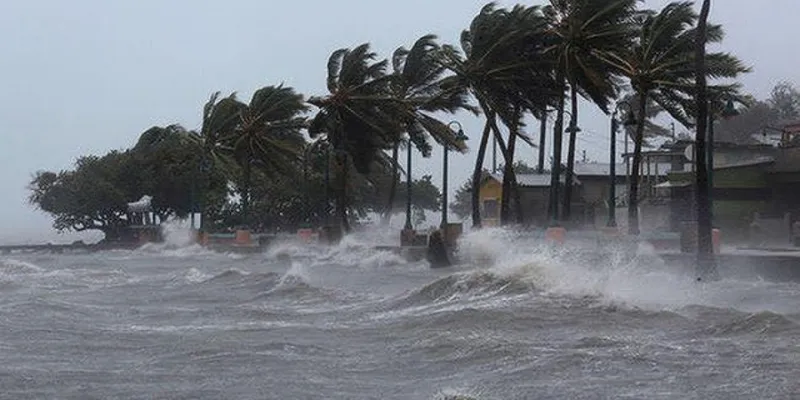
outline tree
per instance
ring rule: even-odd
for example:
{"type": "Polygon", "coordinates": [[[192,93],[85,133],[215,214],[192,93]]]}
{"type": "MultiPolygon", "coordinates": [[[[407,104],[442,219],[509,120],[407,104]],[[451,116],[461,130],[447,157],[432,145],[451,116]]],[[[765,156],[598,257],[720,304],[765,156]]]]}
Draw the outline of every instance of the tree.
{"type": "Polygon", "coordinates": [[[139,184],[136,190],[153,197],[152,204],[153,210],[163,221],[172,216],[183,218],[198,210],[197,203],[199,193],[209,190],[219,190],[220,188],[205,187],[201,176],[202,150],[191,138],[191,133],[178,124],[165,127],[152,127],[141,134],[135,146],[129,151],[139,184]]]}
{"type": "MultiPolygon", "coordinates": [[[[432,183],[432,175],[424,175],[420,179],[412,181],[412,204],[412,208],[419,210],[441,211],[441,191],[436,185],[432,183]]],[[[400,195],[399,198],[404,200],[407,193],[405,187],[401,186],[398,191],[400,195]]],[[[406,201],[402,201],[397,201],[394,205],[393,209],[401,209],[406,201]]]]}
{"type": "MultiPolygon", "coordinates": [[[[671,137],[672,133],[671,129],[665,127],[654,122],[664,111],[663,107],[659,106],[651,97],[646,101],[643,139],[643,147],[652,145],[652,140],[658,138],[671,137]]],[[[639,98],[635,92],[629,92],[620,98],[619,103],[626,103],[633,107],[639,105],[639,98]]],[[[633,119],[636,120],[635,111],[631,109],[620,107],[619,112],[619,119],[623,121],[630,119],[628,114],[633,114],[633,119]]],[[[637,126],[626,126],[622,127],[627,137],[631,139],[635,140],[636,130],[637,126]]]]}
{"type": "Polygon", "coordinates": [[[376,158],[386,157],[382,150],[389,150],[400,140],[403,129],[399,120],[405,113],[400,103],[391,95],[391,77],[386,73],[387,61],[373,62],[377,55],[369,50],[369,44],[363,44],[353,49],[338,49],[329,57],[327,84],[329,95],[309,98],[308,102],[319,109],[309,126],[309,134],[314,138],[324,133],[335,150],[338,173],[338,189],[336,207],[341,226],[347,232],[351,231],[347,215],[347,173],[351,165],[361,174],[368,174],[371,166],[376,158]]]}
{"type": "MultiPolygon", "coordinates": [[[[698,18],[690,2],[677,2],[668,5],[658,13],[647,10],[637,15],[639,22],[638,37],[633,45],[619,53],[606,54],[606,61],[620,73],[630,79],[631,86],[641,101],[633,107],[638,121],[634,142],[634,152],[631,174],[628,207],[629,234],[639,234],[638,204],[639,168],[641,162],[644,137],[646,108],[648,99],[652,99],[678,121],[688,127],[693,126],[690,115],[695,105],[695,48],[697,32],[694,28],[698,18]]],[[[711,78],[718,79],[736,78],[739,74],[749,71],[738,58],[728,53],[715,52],[707,54],[706,75],[711,78]]],[[[720,43],[724,36],[720,25],[709,25],[705,37],[709,43],[720,43]]]]}
{"type": "Polygon", "coordinates": [[[137,184],[137,177],[127,174],[132,161],[129,154],[114,151],[102,157],[91,156],[78,158],[75,170],[56,173],[43,171],[38,172],[29,185],[30,195],[29,202],[54,217],[53,227],[59,231],[70,231],[81,232],[89,230],[98,230],[104,233],[107,239],[111,240],[120,236],[120,230],[130,224],[126,214],[126,203],[137,194],[133,191],[137,184]]]}
{"type": "MultiPolygon", "coordinates": [[[[493,3],[483,8],[472,21],[468,30],[462,31],[460,51],[451,46],[442,46],[442,63],[455,75],[442,82],[454,91],[466,87],[475,98],[486,119],[477,154],[472,181],[480,181],[489,136],[494,134],[506,163],[514,164],[497,124],[498,117],[509,129],[509,140],[519,138],[531,144],[530,139],[519,131],[522,114],[527,111],[543,112],[549,100],[555,97],[552,70],[553,63],[542,54],[547,40],[542,33],[545,25],[540,7],[516,6],[512,10],[497,9],[493,3]]],[[[472,198],[472,220],[475,227],[481,227],[480,207],[477,187],[473,187],[472,198]]],[[[513,185],[513,169],[507,183],[513,185]]]]}
{"type": "MultiPolygon", "coordinates": [[[[231,176],[239,169],[234,160],[230,157],[232,153],[230,145],[229,134],[234,131],[239,122],[241,105],[232,94],[225,98],[219,99],[220,92],[215,92],[203,107],[202,125],[199,133],[190,135],[191,139],[195,141],[202,149],[201,170],[206,185],[218,175],[231,176]]],[[[209,208],[214,204],[211,199],[212,193],[205,192],[200,195],[202,200],[201,210],[201,231],[205,230],[207,221],[211,219],[209,213],[222,210],[213,210],[209,208]]]]}
{"type": "Polygon", "coordinates": [[[230,131],[225,132],[221,141],[230,153],[226,155],[235,160],[241,169],[240,191],[244,225],[248,224],[252,167],[257,165],[269,178],[296,176],[299,154],[305,143],[301,132],[306,126],[306,119],[301,115],[307,111],[302,95],[295,92],[293,88],[281,86],[267,86],[255,91],[249,104],[235,103],[238,120],[235,125],[229,125],[230,131]]]}
{"type": "Polygon", "coordinates": [[[792,121],[800,118],[800,93],[794,85],[787,81],[780,81],[772,90],[768,103],[777,115],[777,118],[781,120],[792,121]]]}
{"type": "MultiPolygon", "coordinates": [[[[401,46],[394,53],[392,59],[393,72],[391,88],[393,96],[404,105],[405,112],[402,121],[402,125],[410,140],[425,157],[429,157],[431,152],[430,137],[439,144],[461,152],[466,151],[466,147],[462,141],[457,140],[455,134],[446,123],[436,118],[432,113],[443,112],[453,113],[463,109],[477,114],[478,110],[470,104],[468,94],[464,88],[455,88],[445,89],[442,84],[447,70],[437,59],[437,54],[440,50],[434,35],[426,35],[417,40],[409,51],[401,46]]],[[[394,175],[398,170],[398,142],[393,146],[392,160],[394,175]]],[[[389,192],[388,204],[394,204],[396,185],[394,180],[389,192]]]]}
{"type": "MultiPolygon", "coordinates": [[[[571,215],[572,185],[574,170],[578,112],[578,95],[588,98],[608,114],[610,100],[617,96],[617,87],[613,69],[604,60],[611,54],[616,54],[631,45],[635,31],[632,18],[636,9],[637,0],[551,0],[549,6],[545,8],[552,43],[548,50],[557,61],[557,81],[563,92],[568,82],[571,95],[571,118],[568,131],[569,135],[565,190],[563,200],[563,220],[569,220],[571,215]]],[[[564,112],[564,98],[562,94],[559,98],[556,137],[556,147],[560,149],[564,112]]],[[[560,172],[556,170],[552,178],[551,187],[557,190],[560,172]]],[[[555,151],[555,169],[560,169],[561,157],[560,151],[555,151]]],[[[558,202],[557,195],[552,201],[558,202]]]]}
{"type": "Polygon", "coordinates": [[[707,93],[706,44],[707,21],[710,10],[710,0],[704,0],[702,6],[697,29],[695,43],[695,68],[696,90],[695,96],[697,116],[696,123],[695,155],[696,165],[696,199],[698,207],[698,269],[705,269],[704,273],[708,271],[709,264],[713,253],[712,242],[712,225],[710,193],[710,188],[708,184],[709,169],[713,169],[713,165],[708,165],[706,157],[706,132],[708,127],[709,107],[707,93]]]}
{"type": "Polygon", "coordinates": [[[455,191],[453,201],[449,206],[452,212],[461,219],[467,218],[472,212],[471,204],[472,180],[468,180],[455,191]]]}

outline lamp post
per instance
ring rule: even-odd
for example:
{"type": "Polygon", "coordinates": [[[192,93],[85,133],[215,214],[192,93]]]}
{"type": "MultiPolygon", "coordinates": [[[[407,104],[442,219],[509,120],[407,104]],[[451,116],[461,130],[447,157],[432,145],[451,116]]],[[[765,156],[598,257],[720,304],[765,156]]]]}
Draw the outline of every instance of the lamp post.
{"type": "Polygon", "coordinates": [[[547,115],[554,110],[548,109],[544,109],[542,113],[540,120],[540,133],[538,155],[537,174],[544,174],[544,164],[546,141],[547,119],[547,115]]]}
{"type": "MultiPolygon", "coordinates": [[[[558,209],[559,192],[561,168],[560,159],[557,163],[556,156],[552,157],[551,180],[549,208],[550,216],[550,227],[555,227],[559,226],[558,209]]],[[[554,152],[560,156],[563,149],[554,147],[554,152]]],[[[563,113],[569,115],[572,122],[574,119],[572,115],[569,111],[563,110],[563,113]]],[[[571,122],[569,127],[565,131],[573,128],[573,123],[571,122]]],[[[579,129],[576,125],[573,129],[579,129]]]]}
{"type": "Polygon", "coordinates": [[[577,122],[574,116],[570,112],[565,111],[570,117],[569,127],[564,132],[569,134],[569,139],[568,149],[572,151],[568,152],[567,168],[565,176],[565,185],[563,203],[563,217],[564,221],[569,221],[571,218],[571,209],[574,177],[575,157],[575,141],[577,138],[577,134],[582,130],[577,126],[577,122]]]}
{"type": "Polygon", "coordinates": [[[623,124],[625,127],[635,125],[638,123],[633,115],[631,103],[624,101],[617,102],[616,108],[612,114],[611,121],[609,167],[609,184],[608,215],[607,228],[617,228],[616,215],[616,135],[618,128],[617,114],[620,110],[620,106],[626,106],[627,110],[627,115],[623,124]]]}
{"type": "Polygon", "coordinates": [[[407,169],[406,173],[407,177],[406,186],[407,191],[406,208],[406,218],[404,228],[405,231],[413,231],[413,226],[411,220],[411,213],[412,191],[411,193],[412,185],[412,177],[411,173],[412,163],[412,144],[410,136],[408,140],[407,157],[407,169]]]}
{"type": "MultiPolygon", "coordinates": [[[[441,228],[445,236],[447,234],[448,214],[447,208],[448,204],[448,170],[449,166],[448,160],[449,146],[446,142],[443,146],[443,176],[442,199],[442,209],[441,228]]],[[[464,133],[461,123],[457,121],[452,121],[448,124],[448,128],[455,125],[458,129],[455,134],[456,141],[464,141],[468,139],[464,133]]]]}
{"type": "MultiPolygon", "coordinates": [[[[206,154],[204,154],[201,159],[200,166],[200,170],[201,174],[204,179],[204,187],[207,188],[211,179],[208,175],[211,168],[211,162],[206,154]]],[[[206,207],[207,205],[206,191],[204,191],[201,195],[200,226],[200,231],[204,233],[207,227],[206,221],[207,213],[206,207]]]]}
{"type": "Polygon", "coordinates": [[[305,147],[303,155],[303,161],[304,199],[303,197],[304,205],[304,223],[303,228],[310,228],[310,214],[311,212],[310,199],[309,170],[309,154],[313,150],[316,143],[312,143],[305,147]]]}
{"type": "Polygon", "coordinates": [[[330,157],[331,153],[331,144],[332,143],[328,142],[326,148],[325,162],[324,183],[325,202],[324,215],[324,223],[327,228],[330,224],[330,165],[331,161],[330,157]]]}

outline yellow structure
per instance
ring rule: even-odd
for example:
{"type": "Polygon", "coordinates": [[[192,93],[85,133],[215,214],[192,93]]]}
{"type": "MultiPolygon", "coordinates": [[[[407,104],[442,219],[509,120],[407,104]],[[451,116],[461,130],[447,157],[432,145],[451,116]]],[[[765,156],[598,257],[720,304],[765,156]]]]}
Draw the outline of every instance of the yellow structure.
{"type": "Polygon", "coordinates": [[[481,208],[480,210],[481,214],[482,222],[484,226],[492,227],[500,225],[500,207],[502,196],[502,182],[490,175],[489,175],[484,178],[479,191],[479,196],[481,208]]]}

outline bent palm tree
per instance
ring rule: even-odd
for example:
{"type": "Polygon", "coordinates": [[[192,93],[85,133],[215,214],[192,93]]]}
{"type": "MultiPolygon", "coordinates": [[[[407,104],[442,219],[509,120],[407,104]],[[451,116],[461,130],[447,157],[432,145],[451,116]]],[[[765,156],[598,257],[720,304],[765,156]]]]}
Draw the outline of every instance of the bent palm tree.
{"type": "MultiPolygon", "coordinates": [[[[557,59],[558,84],[564,90],[568,82],[571,95],[571,118],[570,122],[565,189],[563,200],[563,220],[569,220],[571,215],[572,188],[578,114],[578,98],[579,94],[595,103],[603,112],[608,113],[609,103],[617,94],[617,80],[612,69],[603,60],[610,54],[617,53],[631,44],[635,33],[633,21],[637,0],[550,0],[550,5],[545,8],[545,13],[549,26],[548,33],[553,43],[547,50],[557,59]]],[[[560,143],[563,130],[564,98],[560,95],[556,128],[556,149],[554,157],[554,169],[559,170],[561,164],[560,143]]],[[[557,193],[551,201],[558,203],[557,189],[560,171],[553,171],[551,186],[557,193]]]]}
{"type": "MultiPolygon", "coordinates": [[[[649,99],[653,100],[679,122],[688,127],[693,126],[690,115],[695,94],[695,47],[697,32],[694,27],[698,17],[690,2],[676,2],[668,5],[659,12],[647,11],[639,14],[640,26],[635,44],[620,53],[607,55],[606,61],[619,72],[630,79],[632,87],[640,100],[635,106],[637,116],[646,115],[646,106],[649,99]]],[[[628,202],[628,234],[639,234],[638,202],[639,170],[646,119],[639,117],[634,142],[634,152],[628,202]]],[[[706,75],[713,79],[735,78],[740,74],[750,71],[737,57],[727,53],[716,52],[706,55],[706,75]]],[[[709,25],[705,36],[709,43],[720,43],[724,37],[722,29],[719,25],[709,25]]]]}
{"type": "Polygon", "coordinates": [[[338,188],[336,207],[342,228],[347,232],[351,231],[347,215],[347,173],[351,162],[357,173],[368,174],[371,164],[400,140],[401,125],[398,119],[405,113],[400,104],[393,96],[391,89],[391,78],[386,72],[387,60],[375,62],[376,55],[369,48],[369,44],[363,44],[353,49],[340,49],[333,52],[329,59],[327,81],[328,95],[309,98],[308,102],[319,109],[308,129],[312,138],[324,133],[335,150],[338,169],[338,188]]]}
{"type": "MultiPolygon", "coordinates": [[[[541,33],[546,25],[539,6],[528,7],[516,6],[511,10],[497,9],[492,3],[481,10],[461,36],[461,52],[450,46],[443,46],[441,53],[442,63],[455,75],[444,80],[443,86],[455,90],[468,89],[475,98],[486,118],[484,129],[479,145],[472,180],[472,214],[473,226],[481,227],[479,192],[484,160],[489,136],[493,135],[498,141],[506,165],[513,165],[498,127],[498,117],[510,130],[510,137],[516,136],[531,144],[531,140],[519,131],[521,112],[516,112],[519,105],[522,111],[542,111],[553,96],[554,89],[552,63],[543,53],[546,38],[541,33]]],[[[508,182],[505,187],[514,180],[512,167],[508,182]]]]}
{"type": "MultiPolygon", "coordinates": [[[[409,139],[425,157],[429,157],[431,151],[430,138],[449,149],[455,149],[460,152],[467,151],[464,143],[456,139],[455,133],[449,128],[448,124],[434,117],[431,113],[442,112],[454,113],[460,110],[467,110],[477,114],[478,110],[470,104],[468,94],[465,88],[446,88],[442,85],[447,69],[437,61],[437,54],[440,48],[435,41],[435,35],[426,35],[417,40],[409,51],[402,47],[395,51],[392,58],[393,72],[391,86],[393,95],[403,107],[404,112],[401,119],[402,127],[409,136],[409,139]]],[[[392,158],[396,177],[398,168],[397,159],[398,143],[394,145],[392,158]]],[[[393,181],[389,197],[389,210],[393,203],[396,187],[393,181]]]]}
{"type": "Polygon", "coordinates": [[[308,109],[301,94],[296,93],[293,88],[280,86],[267,86],[255,91],[249,104],[238,103],[238,124],[224,139],[231,151],[231,155],[242,169],[242,186],[240,192],[245,225],[249,217],[250,189],[253,164],[259,166],[263,173],[273,177],[277,175],[288,176],[294,175],[305,141],[301,133],[306,126],[306,118],[301,115],[308,109]]]}
{"type": "MultiPolygon", "coordinates": [[[[203,154],[200,168],[205,181],[203,186],[206,186],[212,175],[217,173],[227,176],[235,169],[235,163],[230,157],[230,147],[225,138],[228,132],[233,131],[238,123],[239,117],[238,113],[240,106],[233,93],[225,98],[219,99],[220,92],[215,92],[204,106],[200,132],[191,134],[190,138],[201,148],[203,154]]],[[[201,211],[201,232],[207,228],[208,207],[207,192],[201,195],[202,200],[201,211]]]]}

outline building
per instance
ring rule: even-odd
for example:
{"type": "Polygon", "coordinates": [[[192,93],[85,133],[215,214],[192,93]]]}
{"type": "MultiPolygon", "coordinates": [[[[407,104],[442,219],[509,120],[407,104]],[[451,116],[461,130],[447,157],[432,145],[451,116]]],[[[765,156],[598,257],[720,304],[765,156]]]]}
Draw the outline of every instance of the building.
{"type": "MultiPolygon", "coordinates": [[[[518,174],[516,178],[525,221],[530,224],[543,225],[547,223],[550,190],[551,174],[518,174]]],[[[502,186],[503,178],[502,174],[486,174],[481,185],[479,194],[480,198],[482,222],[486,226],[500,226],[500,211],[503,193],[502,186]]],[[[565,180],[562,175],[561,184],[565,184],[565,180]]],[[[580,183],[576,181],[574,185],[579,188],[580,183]]]]}
{"type": "MultiPolygon", "coordinates": [[[[582,227],[599,227],[606,225],[608,212],[610,189],[610,163],[576,163],[572,206],[572,222],[582,227]]],[[[523,211],[523,216],[526,223],[538,226],[546,226],[549,220],[550,186],[551,174],[518,174],[517,179],[523,211]]],[[[487,226],[498,226],[500,221],[500,206],[502,199],[502,174],[485,174],[480,190],[480,195],[482,222],[487,226]]],[[[628,183],[625,163],[616,164],[616,176],[615,180],[616,192],[614,206],[625,207],[627,203],[628,183]]],[[[653,185],[665,181],[669,167],[662,165],[662,170],[657,175],[651,171],[651,178],[653,185]]],[[[561,184],[565,184],[565,179],[563,175],[560,180],[561,184]]]]}
{"type": "MultiPolygon", "coordinates": [[[[741,145],[722,143],[715,143],[712,200],[714,225],[726,232],[725,236],[733,241],[750,240],[753,226],[769,220],[778,221],[765,233],[788,240],[791,223],[800,220],[800,147],[792,146],[788,137],[780,146],[758,145],[741,145]]],[[[682,225],[696,220],[695,191],[696,180],[693,169],[686,168],[669,173],[667,182],[657,186],[658,195],[670,204],[670,230],[679,231],[682,225]]]]}

